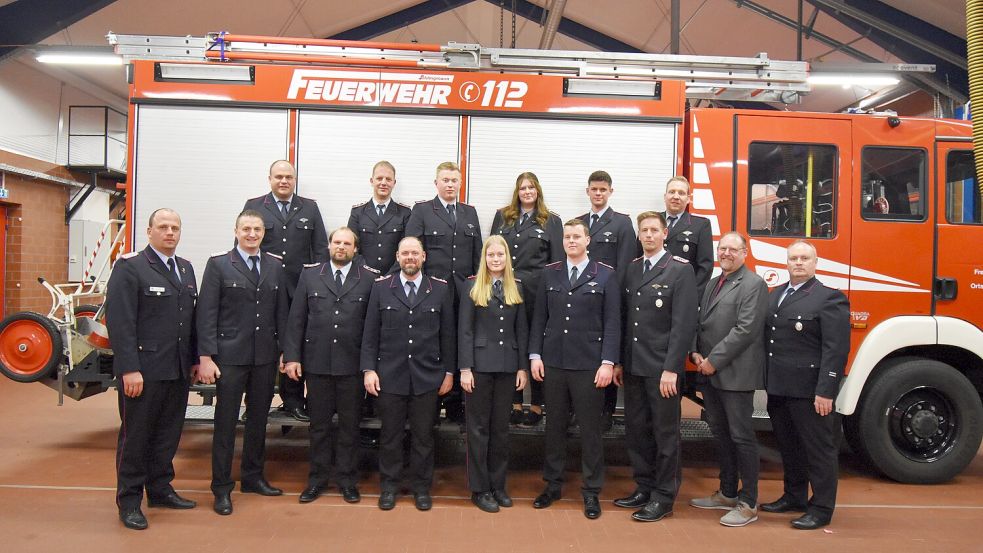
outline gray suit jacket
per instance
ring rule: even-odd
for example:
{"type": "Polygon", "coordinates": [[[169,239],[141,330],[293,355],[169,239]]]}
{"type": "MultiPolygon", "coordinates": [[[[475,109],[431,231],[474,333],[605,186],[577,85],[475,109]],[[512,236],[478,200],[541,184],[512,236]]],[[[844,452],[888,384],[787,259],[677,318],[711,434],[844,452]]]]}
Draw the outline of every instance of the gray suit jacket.
{"type": "Polygon", "coordinates": [[[711,377],[711,384],[718,389],[736,391],[749,391],[764,388],[765,352],[763,330],[768,308],[768,289],[763,279],[744,266],[729,276],[720,292],[710,301],[721,276],[711,279],[707,285],[700,304],[699,322],[695,350],[708,359],[717,371],[711,377]]]}

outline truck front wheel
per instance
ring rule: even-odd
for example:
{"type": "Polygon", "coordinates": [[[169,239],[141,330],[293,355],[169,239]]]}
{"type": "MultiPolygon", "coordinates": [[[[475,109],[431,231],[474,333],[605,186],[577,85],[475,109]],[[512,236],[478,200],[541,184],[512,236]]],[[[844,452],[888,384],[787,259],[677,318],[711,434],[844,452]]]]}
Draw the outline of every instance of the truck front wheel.
{"type": "Polygon", "coordinates": [[[889,478],[906,483],[930,484],[948,481],[962,471],[972,460],[979,449],[983,435],[983,402],[969,380],[951,366],[932,360],[909,357],[895,359],[881,368],[868,383],[857,414],[857,443],[864,448],[864,457],[889,478]]]}

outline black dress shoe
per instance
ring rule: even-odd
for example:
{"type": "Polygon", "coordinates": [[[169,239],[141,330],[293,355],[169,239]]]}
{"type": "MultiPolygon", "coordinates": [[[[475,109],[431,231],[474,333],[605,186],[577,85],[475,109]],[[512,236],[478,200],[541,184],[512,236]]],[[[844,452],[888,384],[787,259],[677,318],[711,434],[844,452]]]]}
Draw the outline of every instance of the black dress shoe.
{"type": "Polygon", "coordinates": [[[514,409],[511,411],[509,423],[513,426],[518,426],[522,424],[524,419],[525,414],[523,410],[519,409],[514,409]]]}
{"type": "Polygon", "coordinates": [[[348,503],[358,503],[361,498],[359,491],[356,486],[349,486],[347,487],[342,487],[340,490],[344,501],[348,503]]]}
{"type": "Polygon", "coordinates": [[[803,504],[792,501],[787,495],[783,495],[777,500],[773,502],[760,504],[760,509],[765,512],[774,513],[799,512],[805,513],[807,507],[803,504]]]}
{"type": "Polygon", "coordinates": [[[471,495],[471,502],[484,512],[493,513],[499,512],[499,505],[493,496],[491,492],[484,492],[482,493],[476,492],[471,495]]]}
{"type": "Polygon", "coordinates": [[[632,508],[637,509],[648,504],[650,499],[650,495],[651,494],[637,490],[634,493],[628,496],[616,499],[613,502],[615,506],[623,508],[632,508]]]}
{"type": "Polygon", "coordinates": [[[584,515],[589,519],[598,519],[601,515],[601,507],[597,496],[584,496],[584,515]]]}
{"type": "Polygon", "coordinates": [[[421,511],[429,511],[432,507],[432,499],[429,493],[425,492],[419,493],[414,493],[415,504],[416,508],[421,511]]]}
{"type": "Polygon", "coordinates": [[[533,506],[534,508],[539,509],[547,508],[552,505],[553,502],[560,499],[561,495],[559,491],[557,490],[546,489],[534,499],[533,506]]]}
{"type": "Polygon", "coordinates": [[[310,485],[304,489],[301,493],[299,497],[299,503],[309,503],[315,501],[323,492],[322,486],[318,485],[310,485]]]}
{"type": "Polygon", "coordinates": [[[223,493],[215,496],[213,509],[217,514],[225,516],[232,514],[233,510],[230,494],[228,493],[223,493]]]}
{"type": "Polygon", "coordinates": [[[305,422],[309,422],[310,418],[308,412],[302,407],[293,407],[289,408],[285,407],[281,409],[293,418],[299,421],[305,422]]]}
{"type": "Polygon", "coordinates": [[[154,498],[150,498],[148,495],[148,507],[158,507],[174,509],[193,509],[198,504],[194,501],[179,496],[175,491],[162,497],[154,498]]]}
{"type": "Polygon", "coordinates": [[[794,528],[802,530],[814,530],[826,526],[830,524],[830,518],[822,517],[807,512],[805,515],[791,521],[791,524],[794,528]]]}
{"type": "Polygon", "coordinates": [[[525,412],[520,424],[523,427],[535,427],[540,424],[543,417],[543,415],[530,410],[531,411],[525,412]]]}
{"type": "Polygon", "coordinates": [[[673,512],[673,508],[671,503],[659,501],[652,501],[647,504],[641,509],[632,514],[632,519],[643,522],[653,522],[658,521],[664,518],[672,516],[673,512]]]}
{"type": "Polygon", "coordinates": [[[492,492],[493,498],[499,506],[505,508],[509,508],[513,506],[513,500],[506,491],[502,490],[496,490],[492,492]]]}
{"type": "Polygon", "coordinates": [[[391,510],[395,507],[396,503],[396,496],[395,492],[389,491],[382,491],[379,497],[378,504],[379,508],[386,511],[391,510]]]}
{"type": "Polygon", "coordinates": [[[240,488],[241,493],[254,493],[265,496],[277,496],[282,495],[283,491],[281,489],[274,487],[263,478],[249,482],[241,481],[240,488]]]}
{"type": "Polygon", "coordinates": [[[119,513],[119,517],[126,528],[137,530],[143,530],[148,528],[148,522],[141,510],[138,508],[134,509],[122,510],[119,513]]]}

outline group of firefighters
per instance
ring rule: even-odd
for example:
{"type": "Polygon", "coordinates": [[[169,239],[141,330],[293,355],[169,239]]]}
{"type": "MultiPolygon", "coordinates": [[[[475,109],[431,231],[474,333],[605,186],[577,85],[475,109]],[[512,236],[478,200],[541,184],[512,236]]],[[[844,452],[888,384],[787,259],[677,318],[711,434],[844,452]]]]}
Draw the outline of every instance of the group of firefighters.
{"type": "Polygon", "coordinates": [[[472,503],[485,512],[513,506],[506,484],[509,425],[545,425],[544,489],[532,506],[545,509],[561,497],[569,427],[579,426],[584,516],[599,518],[604,476],[603,434],[610,426],[619,387],[623,389],[627,449],[637,488],[614,503],[645,523],[671,516],[681,481],[680,396],[686,388],[686,360],[697,368],[696,385],[719,447],[720,487],[711,496],[689,500],[692,507],[724,510],[720,524],[741,527],[756,520],[758,511],[803,513],[790,524],[801,530],[829,525],[835,503],[838,471],[834,403],[849,351],[849,305],[845,295],[816,281],[817,251],[808,241],[796,240],[787,247],[789,282],[772,290],[745,264],[749,242],[738,232],[723,233],[715,247],[722,273],[712,278],[714,258],[710,221],[687,212],[692,190],[685,177],[672,177],[665,188],[665,211],[641,211],[633,220],[607,205],[614,189],[610,174],[597,170],[587,178],[588,212],[565,221],[548,209],[540,181],[531,171],[518,175],[510,202],[496,212],[489,237],[483,241],[476,208],[458,201],[462,172],[454,162],[440,163],[435,172],[436,197],[408,207],[393,201],[396,167],[382,160],[371,169],[372,200],[352,207],[348,225],[326,232],[316,201],[296,195],[296,171],[282,159],[269,168],[270,193],[247,201],[234,223],[234,247],[209,257],[199,287],[192,264],[175,254],[181,234],[181,216],[171,208],[156,209],[148,220],[148,246],[118,259],[108,285],[106,317],[119,387],[120,428],[117,455],[117,504],[123,525],[136,530],[149,526],[140,506],[145,492],[149,506],[190,510],[197,504],[177,494],[171,484],[190,383],[217,385],[211,485],[216,513],[232,514],[234,436],[246,396],[239,491],[270,496],[283,494],[263,476],[266,427],[278,372],[284,411],[310,423],[310,472],[299,502],[314,502],[334,479],[345,502],[358,503],[358,437],[364,402],[370,397],[381,424],[379,443],[380,510],[392,510],[407,487],[418,510],[430,510],[434,460],[434,429],[442,405],[448,419],[463,421],[467,437],[467,471],[472,503]],[[759,456],[752,424],[754,390],[768,391],[768,408],[784,465],[784,493],[776,501],[759,504],[757,494],[759,456]],[[529,386],[532,400],[524,410],[523,392],[529,386]],[[408,460],[403,447],[407,427],[410,437],[408,460]]]}

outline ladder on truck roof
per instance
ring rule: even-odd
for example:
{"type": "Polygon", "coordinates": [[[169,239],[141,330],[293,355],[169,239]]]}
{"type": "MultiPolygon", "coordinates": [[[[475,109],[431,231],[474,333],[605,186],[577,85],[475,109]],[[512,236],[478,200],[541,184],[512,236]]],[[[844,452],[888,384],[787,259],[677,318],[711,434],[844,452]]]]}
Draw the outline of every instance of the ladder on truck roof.
{"type": "Polygon", "coordinates": [[[330,65],[551,74],[569,75],[598,81],[601,86],[607,80],[648,82],[663,80],[678,80],[686,83],[686,97],[701,99],[797,103],[801,94],[809,92],[807,62],[770,60],[765,52],[753,57],[739,57],[494,48],[486,48],[479,45],[451,42],[445,45],[408,43],[396,43],[242,35],[223,33],[210,33],[204,37],[180,37],[108,34],[107,39],[125,60],[303,63],[330,65]]]}

